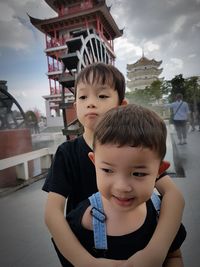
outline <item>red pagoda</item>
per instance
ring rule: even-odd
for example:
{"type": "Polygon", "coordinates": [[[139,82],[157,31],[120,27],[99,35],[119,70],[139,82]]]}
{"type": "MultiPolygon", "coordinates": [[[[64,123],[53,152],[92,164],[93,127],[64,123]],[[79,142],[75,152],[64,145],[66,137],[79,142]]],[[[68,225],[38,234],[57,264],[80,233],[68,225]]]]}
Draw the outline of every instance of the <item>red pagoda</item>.
{"type": "Polygon", "coordinates": [[[113,40],[122,35],[123,31],[119,29],[110,13],[110,8],[106,5],[105,0],[84,0],[80,1],[76,0],[44,0],[58,15],[56,17],[48,19],[37,19],[29,16],[32,24],[38,29],[45,34],[46,44],[45,52],[47,57],[48,69],[47,73],[49,81],[50,95],[44,97],[46,101],[47,126],[59,126],[63,125],[62,118],[63,116],[64,124],[63,134],[68,135],[73,134],[73,130],[77,128],[77,121],[73,106],[74,97],[73,93],[74,81],[78,72],[87,65],[99,61],[107,63],[114,64],[115,57],[113,40]]]}

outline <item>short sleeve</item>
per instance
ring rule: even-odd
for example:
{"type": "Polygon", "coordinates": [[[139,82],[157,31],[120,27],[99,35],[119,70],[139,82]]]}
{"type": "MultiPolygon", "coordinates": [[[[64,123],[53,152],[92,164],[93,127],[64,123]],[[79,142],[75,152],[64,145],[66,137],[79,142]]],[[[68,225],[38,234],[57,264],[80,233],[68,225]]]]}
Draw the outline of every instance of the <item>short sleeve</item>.
{"type": "Polygon", "coordinates": [[[69,156],[67,150],[68,149],[64,149],[66,145],[67,144],[63,145],[65,144],[59,146],[55,154],[53,161],[49,170],[44,184],[42,188],[44,191],[49,192],[54,192],[62,195],[67,198],[71,189],[70,177],[70,167],[69,156]]]}
{"type": "Polygon", "coordinates": [[[180,248],[186,237],[187,233],[185,228],[183,224],[182,223],[177,234],[173,242],[172,243],[171,248],[170,246],[169,252],[171,252],[175,251],[180,248]]]}

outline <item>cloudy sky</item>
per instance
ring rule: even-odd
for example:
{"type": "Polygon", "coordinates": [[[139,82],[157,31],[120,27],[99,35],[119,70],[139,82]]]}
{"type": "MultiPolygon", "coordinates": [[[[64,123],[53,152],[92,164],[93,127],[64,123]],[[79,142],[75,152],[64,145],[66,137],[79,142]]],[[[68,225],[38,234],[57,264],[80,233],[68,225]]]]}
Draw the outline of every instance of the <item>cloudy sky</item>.
{"type": "MultiPolygon", "coordinates": [[[[115,51],[117,56],[116,65],[126,76],[126,64],[136,62],[141,56],[143,47],[145,56],[150,59],[163,60],[162,66],[163,70],[161,76],[170,79],[176,75],[181,74],[185,77],[196,75],[200,75],[200,0],[108,0],[107,4],[112,5],[111,12],[119,27],[124,29],[124,36],[115,40],[115,51]]],[[[46,75],[47,69],[47,61],[44,51],[44,35],[42,34],[30,24],[27,13],[36,18],[47,18],[55,16],[55,13],[46,5],[45,1],[37,0],[0,0],[0,80],[7,80],[9,92],[13,95],[20,104],[24,110],[37,108],[45,115],[45,105],[42,96],[49,94],[49,89],[48,80],[46,75]]]]}

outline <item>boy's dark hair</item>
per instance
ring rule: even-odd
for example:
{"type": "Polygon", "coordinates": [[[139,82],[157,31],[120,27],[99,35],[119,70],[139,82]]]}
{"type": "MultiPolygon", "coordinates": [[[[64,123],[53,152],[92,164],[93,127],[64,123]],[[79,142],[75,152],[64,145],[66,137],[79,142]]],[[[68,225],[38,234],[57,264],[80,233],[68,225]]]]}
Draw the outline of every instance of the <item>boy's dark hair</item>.
{"type": "Polygon", "coordinates": [[[77,84],[81,82],[89,84],[98,83],[101,85],[108,85],[116,90],[118,94],[119,98],[119,104],[121,104],[125,96],[125,79],[123,75],[116,67],[112,65],[99,62],[98,63],[94,63],[87,66],[79,73],[75,82],[75,96],[76,98],[77,84]],[[92,80],[91,77],[91,73],[92,75],[92,80]]]}
{"type": "Polygon", "coordinates": [[[97,142],[101,144],[115,144],[120,147],[126,145],[134,147],[141,147],[148,148],[155,151],[162,161],[166,153],[166,143],[167,131],[166,126],[163,120],[154,112],[155,111],[134,104],[130,104],[125,106],[119,106],[118,108],[114,108],[105,113],[101,118],[95,129],[94,136],[93,146],[95,151],[95,146],[97,142]]]}

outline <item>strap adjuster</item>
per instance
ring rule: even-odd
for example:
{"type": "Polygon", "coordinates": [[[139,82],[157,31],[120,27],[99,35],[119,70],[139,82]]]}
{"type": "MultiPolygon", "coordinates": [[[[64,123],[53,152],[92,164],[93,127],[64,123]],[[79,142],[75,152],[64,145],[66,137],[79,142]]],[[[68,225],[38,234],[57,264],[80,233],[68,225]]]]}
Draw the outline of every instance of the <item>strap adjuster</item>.
{"type": "Polygon", "coordinates": [[[105,222],[107,218],[105,214],[101,211],[95,207],[92,207],[91,211],[90,212],[91,215],[96,219],[102,223],[104,223],[105,222]]]}

